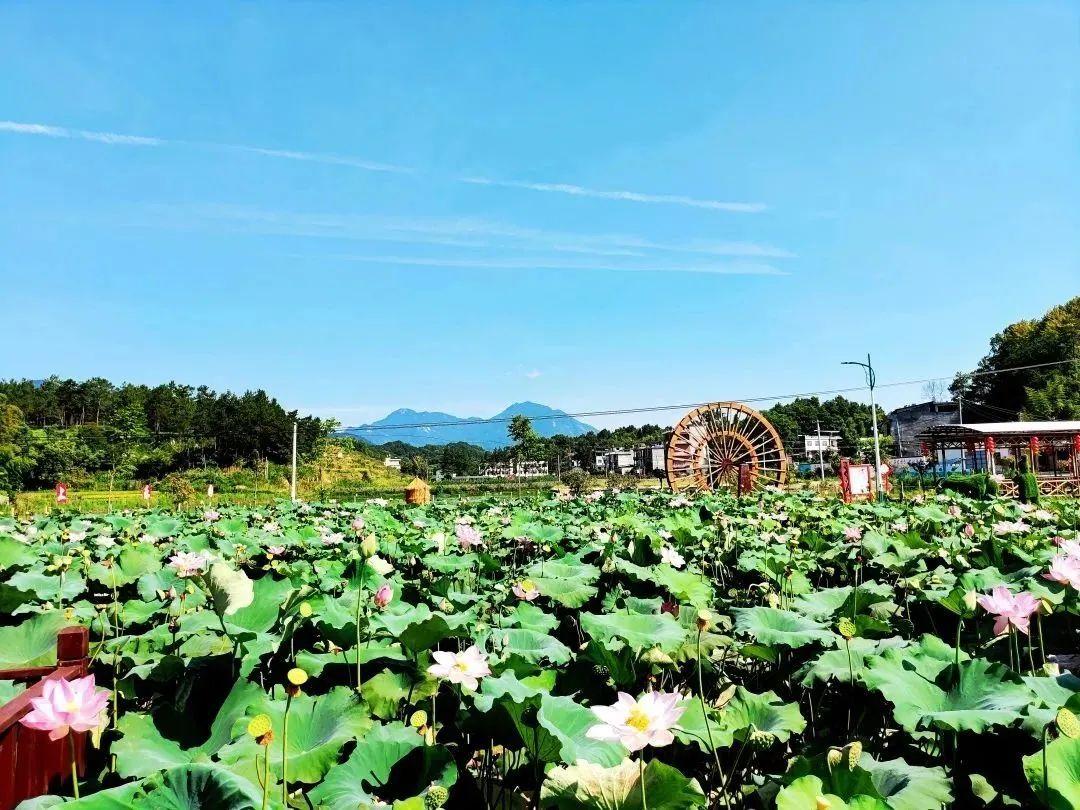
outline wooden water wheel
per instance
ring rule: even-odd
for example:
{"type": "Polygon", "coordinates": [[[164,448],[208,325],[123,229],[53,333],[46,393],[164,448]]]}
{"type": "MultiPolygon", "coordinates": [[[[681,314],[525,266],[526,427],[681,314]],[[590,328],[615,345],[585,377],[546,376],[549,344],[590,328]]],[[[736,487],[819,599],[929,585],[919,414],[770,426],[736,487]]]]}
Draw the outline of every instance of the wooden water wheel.
{"type": "Polygon", "coordinates": [[[721,488],[737,489],[740,465],[748,463],[754,487],[758,488],[782,483],[786,472],[787,460],[781,438],[771,423],[758,412],[738,402],[718,402],[699,407],[691,411],[676,424],[667,447],[666,470],[669,483],[674,491],[700,491],[721,488]]]}

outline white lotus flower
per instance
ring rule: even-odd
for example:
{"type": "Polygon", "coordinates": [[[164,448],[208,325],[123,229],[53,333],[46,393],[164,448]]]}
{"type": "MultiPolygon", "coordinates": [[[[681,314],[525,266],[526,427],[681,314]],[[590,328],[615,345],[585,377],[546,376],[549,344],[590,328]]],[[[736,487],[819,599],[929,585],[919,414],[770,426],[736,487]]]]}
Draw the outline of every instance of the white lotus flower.
{"type": "Polygon", "coordinates": [[[620,742],[630,752],[638,751],[650,745],[656,747],[669,745],[675,740],[671,730],[675,726],[686,708],[677,706],[682,698],[678,693],[648,692],[637,699],[626,693],[620,692],[616,703],[611,706],[593,706],[592,711],[602,723],[588,728],[586,736],[591,739],[620,742]]]}
{"type": "Polygon", "coordinates": [[[672,547],[668,546],[664,546],[661,551],[661,560],[674,568],[682,568],[685,564],[685,559],[679,552],[672,547]]]}
{"type": "Polygon", "coordinates": [[[486,656],[474,644],[462,652],[436,651],[432,654],[437,663],[428,668],[428,673],[434,676],[462,686],[472,691],[477,689],[479,682],[479,678],[491,675],[486,656]]]}

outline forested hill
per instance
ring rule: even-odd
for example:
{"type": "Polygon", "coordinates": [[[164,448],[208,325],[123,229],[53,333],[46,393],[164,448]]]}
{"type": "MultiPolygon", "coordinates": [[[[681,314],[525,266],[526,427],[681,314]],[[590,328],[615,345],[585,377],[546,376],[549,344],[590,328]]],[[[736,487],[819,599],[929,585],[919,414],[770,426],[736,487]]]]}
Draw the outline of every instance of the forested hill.
{"type": "Polygon", "coordinates": [[[263,389],[237,394],[170,382],[156,386],[116,384],[101,378],[79,381],[53,377],[43,380],[0,380],[0,490],[12,491],[31,486],[48,486],[74,470],[88,473],[109,470],[123,477],[154,478],[174,470],[209,464],[222,465],[263,461],[282,463],[290,456],[293,420],[298,422],[298,444],[301,454],[308,455],[331,426],[316,418],[287,411],[263,389]]]}

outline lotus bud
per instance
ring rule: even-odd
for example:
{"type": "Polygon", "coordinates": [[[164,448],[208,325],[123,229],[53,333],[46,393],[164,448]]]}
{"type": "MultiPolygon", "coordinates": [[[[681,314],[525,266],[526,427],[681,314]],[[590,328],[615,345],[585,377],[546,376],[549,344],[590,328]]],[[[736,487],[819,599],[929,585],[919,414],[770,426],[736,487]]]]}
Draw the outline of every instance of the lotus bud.
{"type": "Polygon", "coordinates": [[[366,558],[372,557],[378,553],[379,545],[374,533],[370,533],[365,537],[360,546],[361,553],[366,558]]]}
{"type": "Polygon", "coordinates": [[[963,603],[968,611],[974,611],[977,606],[978,591],[972,590],[964,594],[963,599],[963,603]]]}

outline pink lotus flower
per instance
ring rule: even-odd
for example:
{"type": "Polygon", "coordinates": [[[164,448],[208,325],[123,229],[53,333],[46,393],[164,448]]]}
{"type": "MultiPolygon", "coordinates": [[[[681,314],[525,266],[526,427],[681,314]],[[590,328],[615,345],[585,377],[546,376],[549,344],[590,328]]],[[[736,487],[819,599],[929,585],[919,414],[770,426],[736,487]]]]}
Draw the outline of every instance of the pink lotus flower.
{"type": "Polygon", "coordinates": [[[376,607],[381,610],[386,608],[392,600],[393,596],[393,590],[389,584],[382,584],[376,591],[373,598],[373,601],[376,607]]]}
{"type": "Polygon", "coordinates": [[[1070,586],[1076,590],[1080,590],[1080,557],[1064,554],[1059,554],[1052,558],[1048,571],[1042,575],[1046,579],[1070,586]]]}
{"type": "Polygon", "coordinates": [[[857,526],[848,526],[844,528],[843,533],[845,540],[852,542],[857,542],[862,539],[863,532],[861,528],[857,526]]]}
{"type": "Polygon", "coordinates": [[[975,533],[975,528],[972,524],[968,523],[963,527],[962,532],[963,535],[968,538],[974,537],[975,533]]]}
{"type": "Polygon", "coordinates": [[[353,531],[359,534],[364,530],[366,524],[363,518],[358,516],[352,521],[350,525],[353,531]]]}
{"type": "Polygon", "coordinates": [[[537,587],[533,581],[527,579],[513,585],[512,590],[515,595],[521,600],[529,602],[533,601],[539,597],[540,593],[537,587]]]}
{"type": "Polygon", "coordinates": [[[948,513],[951,517],[958,518],[961,516],[962,512],[961,508],[957,505],[954,504],[949,506],[947,510],[948,513]]]}
{"type": "Polygon", "coordinates": [[[103,726],[106,721],[105,714],[111,694],[108,690],[96,688],[94,675],[87,676],[70,681],[63,679],[49,679],[44,681],[42,697],[31,698],[32,710],[19,721],[29,728],[49,732],[49,739],[54,741],[66,737],[70,731],[87,732],[103,726]]]}
{"type": "Polygon", "coordinates": [[[1025,634],[1029,633],[1030,616],[1039,608],[1039,600],[1030,592],[1023,592],[1014,596],[1005,585],[999,585],[993,589],[991,595],[980,596],[977,601],[980,606],[997,617],[994,626],[995,635],[1001,635],[1009,631],[1011,627],[1025,634]]]}
{"type": "Polygon", "coordinates": [[[483,539],[478,530],[471,525],[466,523],[457,523],[455,526],[455,533],[458,541],[462,548],[467,551],[476,546],[482,546],[484,543],[483,539]]]}
{"type": "Polygon", "coordinates": [[[204,520],[209,522],[213,522],[217,521],[220,517],[220,512],[211,509],[204,512],[203,515],[204,520]]]}
{"type": "Polygon", "coordinates": [[[1059,547],[1064,554],[1076,557],[1080,557],[1080,541],[1076,540],[1067,540],[1061,537],[1058,537],[1053,540],[1059,547]]]}
{"type": "Polygon", "coordinates": [[[461,653],[454,653],[446,651],[434,651],[431,656],[438,662],[428,668],[428,673],[442,679],[459,684],[470,690],[474,691],[478,688],[479,678],[491,675],[486,656],[474,644],[461,653]]]}
{"type": "Polygon", "coordinates": [[[637,699],[626,693],[620,691],[616,704],[609,706],[593,706],[592,711],[602,723],[588,728],[586,736],[591,739],[619,742],[630,752],[638,751],[650,745],[657,747],[669,745],[675,740],[671,730],[686,709],[677,705],[682,698],[678,693],[648,692],[637,699]]]}
{"type": "Polygon", "coordinates": [[[186,578],[195,576],[204,572],[210,561],[209,555],[201,552],[182,552],[172,556],[168,563],[176,572],[179,577],[186,578]]]}
{"type": "Polygon", "coordinates": [[[280,556],[285,554],[286,550],[285,546],[269,546],[266,550],[269,555],[274,556],[280,556]]]}

